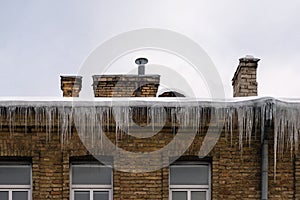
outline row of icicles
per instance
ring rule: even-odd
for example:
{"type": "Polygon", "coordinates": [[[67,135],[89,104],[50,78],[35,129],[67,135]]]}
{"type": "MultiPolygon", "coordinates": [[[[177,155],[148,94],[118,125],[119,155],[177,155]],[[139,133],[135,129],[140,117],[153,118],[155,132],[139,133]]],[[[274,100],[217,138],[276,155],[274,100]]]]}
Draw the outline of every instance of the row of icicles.
{"type": "MultiPolygon", "coordinates": [[[[285,149],[289,149],[292,154],[298,152],[298,145],[300,125],[300,104],[279,101],[274,99],[267,99],[263,101],[253,101],[221,103],[213,103],[202,105],[201,101],[196,104],[181,103],[176,106],[169,107],[156,105],[152,106],[147,105],[141,106],[144,110],[140,117],[147,115],[147,127],[157,132],[163,127],[169,115],[169,120],[171,124],[185,128],[192,128],[193,131],[201,130],[201,124],[209,123],[209,116],[216,116],[215,120],[220,132],[223,130],[226,137],[230,138],[231,144],[234,137],[234,125],[238,126],[239,147],[242,152],[245,141],[251,145],[251,139],[259,133],[261,138],[263,133],[266,120],[273,120],[274,132],[274,169],[276,170],[277,153],[283,154],[285,149]]],[[[12,135],[15,131],[17,126],[25,126],[25,134],[27,131],[27,127],[32,126],[41,131],[45,130],[49,138],[53,132],[53,127],[58,126],[58,134],[60,134],[62,144],[67,141],[74,125],[80,134],[90,134],[102,137],[103,131],[103,126],[109,126],[109,123],[103,124],[103,121],[109,121],[113,115],[115,123],[116,138],[120,132],[130,132],[131,127],[137,126],[132,116],[135,107],[129,106],[64,106],[50,105],[45,106],[25,105],[16,105],[10,106],[0,105],[0,132],[6,125],[12,135]]]]}

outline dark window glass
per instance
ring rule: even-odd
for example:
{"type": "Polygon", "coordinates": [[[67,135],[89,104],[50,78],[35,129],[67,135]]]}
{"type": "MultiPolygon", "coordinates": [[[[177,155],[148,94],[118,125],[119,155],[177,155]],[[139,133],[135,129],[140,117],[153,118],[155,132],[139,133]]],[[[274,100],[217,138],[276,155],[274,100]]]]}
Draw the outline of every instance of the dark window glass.
{"type": "Polygon", "coordinates": [[[26,191],[13,191],[12,194],[12,200],[28,200],[28,192],[26,191]]]}
{"type": "Polygon", "coordinates": [[[172,194],[172,200],[187,200],[187,192],[185,191],[173,191],[172,194]]]}
{"type": "Polygon", "coordinates": [[[6,191],[0,191],[0,199],[3,200],[8,200],[8,192],[6,191]]]}
{"type": "Polygon", "coordinates": [[[112,170],[110,167],[100,166],[93,166],[85,165],[87,166],[81,165],[74,165],[72,169],[72,184],[78,184],[101,185],[110,185],[111,183],[112,170]]]}
{"type": "Polygon", "coordinates": [[[170,167],[170,181],[171,185],[208,185],[209,183],[209,166],[207,165],[181,165],[183,166],[178,165],[174,165],[170,167]]]}
{"type": "Polygon", "coordinates": [[[93,195],[94,199],[95,200],[109,200],[109,192],[107,191],[95,191],[93,195]]]}
{"type": "Polygon", "coordinates": [[[191,194],[191,200],[206,200],[206,192],[204,191],[192,191],[191,194]]]}
{"type": "Polygon", "coordinates": [[[31,168],[28,164],[28,166],[23,165],[25,166],[0,166],[0,185],[30,185],[30,182],[31,168]]]}
{"type": "Polygon", "coordinates": [[[75,197],[74,200],[90,200],[90,195],[89,191],[75,191],[74,196],[75,197]]]}

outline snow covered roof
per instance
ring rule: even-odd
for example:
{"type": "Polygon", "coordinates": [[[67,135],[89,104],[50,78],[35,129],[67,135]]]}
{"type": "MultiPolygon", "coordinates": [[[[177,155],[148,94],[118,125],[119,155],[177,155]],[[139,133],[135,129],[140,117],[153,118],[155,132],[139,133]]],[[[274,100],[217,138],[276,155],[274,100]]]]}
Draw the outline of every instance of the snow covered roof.
{"type": "Polygon", "coordinates": [[[143,106],[160,105],[170,107],[174,106],[178,107],[183,106],[183,107],[188,106],[220,107],[235,106],[257,106],[260,104],[269,103],[285,105],[289,105],[293,106],[298,105],[300,106],[300,99],[284,98],[262,97],[238,97],[227,99],[197,99],[182,97],[163,97],[165,98],[149,97],[145,98],[141,97],[123,98],[125,97],[101,98],[86,99],[78,98],[49,97],[0,97],[0,107],[17,106],[23,106],[27,107],[44,106],[58,107],[65,106],[131,106],[143,106]]]}

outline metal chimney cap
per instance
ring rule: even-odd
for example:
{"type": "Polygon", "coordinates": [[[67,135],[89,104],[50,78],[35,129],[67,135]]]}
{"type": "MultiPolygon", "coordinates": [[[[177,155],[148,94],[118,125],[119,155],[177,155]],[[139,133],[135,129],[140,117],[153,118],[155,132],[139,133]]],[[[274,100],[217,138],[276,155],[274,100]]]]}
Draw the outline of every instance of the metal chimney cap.
{"type": "Polygon", "coordinates": [[[144,58],[137,58],[135,61],[136,64],[139,65],[144,65],[148,63],[148,59],[144,58]]]}
{"type": "Polygon", "coordinates": [[[254,59],[254,56],[250,55],[246,55],[245,58],[248,59],[254,59]]]}

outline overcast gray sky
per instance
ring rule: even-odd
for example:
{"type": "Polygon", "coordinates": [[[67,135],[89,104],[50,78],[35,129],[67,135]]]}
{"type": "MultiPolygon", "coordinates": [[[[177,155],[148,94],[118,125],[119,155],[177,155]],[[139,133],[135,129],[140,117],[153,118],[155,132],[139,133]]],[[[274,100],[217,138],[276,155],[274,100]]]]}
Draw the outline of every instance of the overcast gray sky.
{"type": "Polygon", "coordinates": [[[172,30],[188,37],[200,45],[212,59],[222,79],[227,97],[232,97],[231,80],[237,66],[239,58],[249,54],[261,59],[258,70],[259,96],[291,97],[300,98],[300,77],[300,1],[296,0],[283,1],[259,0],[233,0],[205,1],[197,0],[193,1],[157,0],[148,1],[144,0],[113,0],[107,1],[86,0],[32,0],[22,1],[0,0],[0,96],[61,96],[60,85],[60,74],[77,74],[83,62],[92,51],[103,42],[112,37],[127,31],[144,28],[156,28],[172,30]]]}

